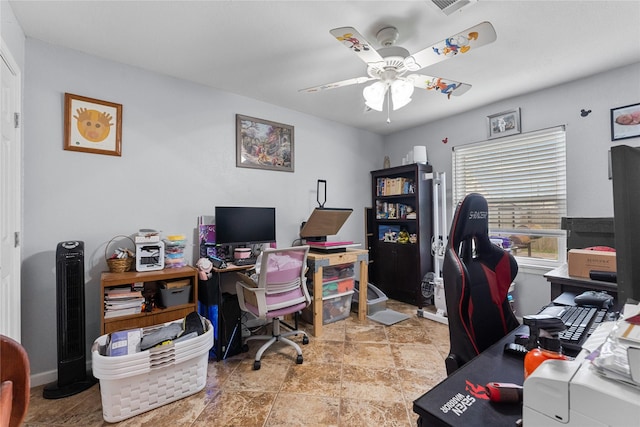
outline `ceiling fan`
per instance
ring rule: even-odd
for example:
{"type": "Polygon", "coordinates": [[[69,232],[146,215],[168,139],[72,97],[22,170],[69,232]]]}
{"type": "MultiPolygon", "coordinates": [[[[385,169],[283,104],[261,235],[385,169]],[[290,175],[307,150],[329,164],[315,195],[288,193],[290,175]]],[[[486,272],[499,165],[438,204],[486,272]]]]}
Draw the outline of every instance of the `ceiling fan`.
{"type": "Polygon", "coordinates": [[[398,37],[398,30],[390,25],[379,30],[376,37],[382,48],[375,50],[358,31],[351,27],[341,27],[330,30],[331,34],[342,44],[358,55],[367,65],[367,76],[358,77],[336,82],[308,88],[300,90],[306,92],[315,92],[377,80],[374,83],[364,88],[363,93],[366,105],[373,110],[383,111],[385,98],[388,104],[392,102],[394,111],[409,103],[415,87],[422,89],[431,90],[447,95],[461,95],[471,88],[469,84],[427,75],[411,73],[442,61],[473,50],[496,40],[496,33],[491,23],[485,21],[441,41],[414,54],[410,54],[407,50],[395,44],[398,37]]]}

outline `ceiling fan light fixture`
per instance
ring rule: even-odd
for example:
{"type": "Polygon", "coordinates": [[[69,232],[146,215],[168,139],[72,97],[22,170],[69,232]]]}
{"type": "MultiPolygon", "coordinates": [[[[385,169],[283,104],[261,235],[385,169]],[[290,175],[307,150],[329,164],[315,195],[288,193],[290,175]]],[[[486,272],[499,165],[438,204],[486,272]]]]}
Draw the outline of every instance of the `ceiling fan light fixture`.
{"type": "Polygon", "coordinates": [[[396,79],[391,84],[391,96],[393,104],[393,111],[397,110],[405,106],[411,102],[414,89],[414,85],[405,80],[401,79],[396,79]]]}
{"type": "Polygon", "coordinates": [[[370,108],[377,111],[383,111],[383,105],[387,89],[387,85],[381,81],[377,81],[363,89],[363,95],[365,99],[365,104],[370,108]]]}

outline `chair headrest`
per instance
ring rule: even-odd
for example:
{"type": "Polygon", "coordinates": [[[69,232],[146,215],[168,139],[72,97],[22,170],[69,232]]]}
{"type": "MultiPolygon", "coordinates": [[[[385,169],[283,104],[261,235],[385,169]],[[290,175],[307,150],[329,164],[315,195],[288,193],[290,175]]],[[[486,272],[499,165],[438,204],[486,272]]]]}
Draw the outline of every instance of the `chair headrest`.
{"type": "Polygon", "coordinates": [[[451,228],[449,239],[452,246],[455,247],[463,241],[473,237],[488,238],[488,204],[485,198],[481,194],[475,193],[470,193],[458,204],[451,228]]]}

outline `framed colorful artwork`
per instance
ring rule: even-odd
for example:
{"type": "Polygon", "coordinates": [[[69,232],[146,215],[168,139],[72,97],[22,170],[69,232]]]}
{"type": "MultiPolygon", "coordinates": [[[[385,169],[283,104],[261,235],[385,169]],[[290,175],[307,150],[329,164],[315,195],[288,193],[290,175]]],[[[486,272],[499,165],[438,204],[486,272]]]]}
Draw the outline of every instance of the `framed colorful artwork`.
{"type": "Polygon", "coordinates": [[[488,135],[488,139],[496,138],[521,133],[520,108],[517,109],[506,111],[496,114],[487,117],[488,135]]]}
{"type": "Polygon", "coordinates": [[[117,156],[121,156],[122,114],[122,105],[76,95],[65,93],[64,114],[65,119],[64,126],[65,131],[64,150],[76,151],[117,156]]]}
{"type": "Polygon", "coordinates": [[[236,114],[236,166],[240,167],[290,172],[294,172],[294,127],[292,126],[256,118],[236,114]]]}
{"type": "Polygon", "coordinates": [[[640,136],[640,103],[639,103],[611,109],[611,140],[614,141],[624,139],[632,138],[640,136]]]}

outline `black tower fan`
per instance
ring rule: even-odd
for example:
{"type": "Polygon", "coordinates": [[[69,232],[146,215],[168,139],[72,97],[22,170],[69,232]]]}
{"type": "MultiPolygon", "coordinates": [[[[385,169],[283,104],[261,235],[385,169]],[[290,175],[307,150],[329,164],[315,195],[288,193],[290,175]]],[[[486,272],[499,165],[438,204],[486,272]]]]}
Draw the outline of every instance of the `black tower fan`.
{"type": "Polygon", "coordinates": [[[86,366],[85,311],[84,282],[84,243],[80,241],[67,241],[58,244],[56,254],[56,292],[57,314],[57,342],[58,376],[57,382],[46,385],[43,391],[43,397],[49,399],[56,399],[74,395],[92,386],[96,381],[91,375],[87,375],[86,366]]]}

